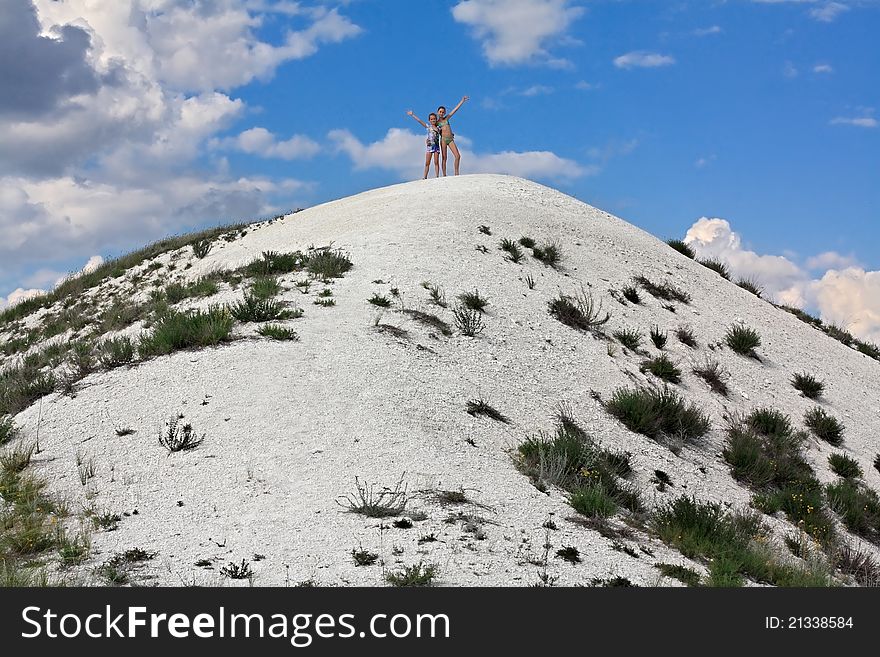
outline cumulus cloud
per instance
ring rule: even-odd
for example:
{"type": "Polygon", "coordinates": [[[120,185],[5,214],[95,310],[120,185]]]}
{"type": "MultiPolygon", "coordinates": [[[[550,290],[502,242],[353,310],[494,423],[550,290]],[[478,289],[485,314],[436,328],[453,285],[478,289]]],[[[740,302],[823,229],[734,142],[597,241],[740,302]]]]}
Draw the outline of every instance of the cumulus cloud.
{"type": "MultiPolygon", "coordinates": [[[[423,171],[425,148],[425,136],[405,130],[393,128],[388,131],[383,139],[366,145],[347,130],[332,130],[328,136],[338,152],[347,154],[356,170],[378,168],[396,172],[403,179],[419,178],[423,171]]],[[[505,152],[484,154],[472,152],[470,139],[457,135],[456,139],[462,154],[462,170],[466,173],[494,173],[515,175],[528,178],[559,180],[572,179],[598,173],[598,167],[582,165],[548,151],[505,152]]]]}
{"type": "Polygon", "coordinates": [[[20,287],[12,291],[7,297],[0,297],[0,309],[14,305],[29,298],[46,294],[46,290],[40,289],[25,289],[20,287]]]}
{"type": "Polygon", "coordinates": [[[284,141],[278,141],[274,134],[262,127],[254,127],[241,133],[236,136],[214,141],[212,145],[219,148],[228,148],[263,157],[289,160],[314,157],[320,150],[320,145],[316,142],[304,135],[296,135],[284,141]]]}
{"type": "Polygon", "coordinates": [[[676,61],[672,56],[644,51],[633,51],[620,56],[613,60],[614,65],[619,68],[625,69],[640,68],[653,68],[673,65],[676,61]]]}
{"type": "Polygon", "coordinates": [[[687,231],[684,241],[693,247],[699,258],[714,258],[726,263],[734,278],[753,279],[763,286],[766,297],[784,304],[800,308],[816,309],[824,321],[845,327],[858,337],[874,342],[880,342],[880,271],[865,271],[852,256],[846,256],[833,252],[826,252],[807,259],[803,266],[784,256],[759,254],[743,247],[741,238],[725,219],[701,217],[687,231]],[[822,272],[818,279],[810,272],[822,272]]]}
{"type": "Polygon", "coordinates": [[[849,10],[850,7],[842,3],[833,1],[824,3],[820,6],[810,9],[809,13],[812,18],[822,22],[833,22],[841,14],[849,10]]]}
{"type": "Polygon", "coordinates": [[[567,60],[551,56],[547,50],[551,44],[566,42],[565,35],[569,26],[584,13],[583,8],[575,6],[568,0],[462,0],[451,9],[454,20],[470,27],[475,37],[481,41],[484,55],[491,65],[516,65],[537,61],[560,69],[571,65],[567,60]]]}
{"type": "Polygon", "coordinates": [[[824,74],[830,74],[834,72],[834,68],[828,64],[818,64],[813,67],[813,73],[824,74]]]}

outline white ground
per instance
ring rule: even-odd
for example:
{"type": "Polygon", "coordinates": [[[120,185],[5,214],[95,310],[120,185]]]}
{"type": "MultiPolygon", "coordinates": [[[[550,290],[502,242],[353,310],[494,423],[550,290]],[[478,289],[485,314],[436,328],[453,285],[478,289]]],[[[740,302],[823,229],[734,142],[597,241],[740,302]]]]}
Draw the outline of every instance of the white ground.
{"type": "MultiPolygon", "coordinates": [[[[880,476],[872,464],[880,433],[880,365],[741,289],[630,224],[552,189],[510,176],[476,175],[406,183],[331,202],[252,229],[231,244],[218,239],[212,252],[184,273],[188,278],[249,262],[265,250],[288,251],[329,244],[349,252],[355,268],[331,284],[337,306],[326,309],[312,304],[323,284],[313,284],[307,296],[291,285],[306,275],[288,275],[283,299],[305,308],[305,317],[288,322],[301,336],[300,342],[275,342],[253,337],[253,326],[235,329],[246,338],[215,349],[181,353],[87,377],[75,399],[53,394],[16,417],[26,440],[33,440],[40,417],[37,469],[57,494],[124,515],[116,531],[94,533],[92,558],[76,574],[88,581],[96,565],[133,546],[159,553],[139,574],[139,581],[170,585],[231,583],[217,573],[229,561],[251,560],[257,585],[281,585],[311,579],[326,585],[383,585],[382,566],[355,567],[350,552],[358,545],[380,554],[387,570],[421,562],[436,564],[441,585],[527,585],[536,583],[548,514],[556,514],[548,571],[563,586],[620,574],[641,585],[678,583],[660,579],[654,562],[692,564],[655,539],[641,536],[621,542],[655,552],[635,558],[612,548],[613,541],[567,519],[576,516],[560,491],[542,495],[514,466],[511,450],[528,435],[552,429],[555,405],[567,401],[582,424],[605,445],[631,451],[637,480],[649,505],[682,493],[747,506],[751,494],[733,480],[721,458],[724,413],[768,404],[789,414],[797,425],[812,405],[788,383],[793,372],[808,371],[828,384],[822,406],[846,424],[844,451],[860,461],[867,485],[880,489],[880,476]],[[547,302],[557,294],[578,292],[582,284],[613,313],[607,328],[670,329],[668,351],[686,372],[679,391],[710,413],[714,427],[705,445],[679,453],[626,430],[589,395],[593,389],[606,397],[616,388],[648,379],[638,371],[642,358],[563,325],[547,313],[547,302]],[[365,299],[398,287],[404,304],[452,320],[452,312],[429,304],[423,280],[444,287],[451,308],[459,292],[476,289],[489,298],[486,332],[475,338],[438,336],[394,309],[379,311],[365,299]],[[354,491],[354,478],[390,487],[402,477],[412,498],[407,510],[423,510],[429,516],[411,529],[380,528],[380,522],[344,511],[336,499],[354,491]],[[643,306],[621,305],[609,295],[639,274],[689,291],[693,301],[671,312],[643,291],[643,306]],[[563,269],[556,272],[528,256],[519,265],[507,261],[497,243],[522,236],[560,240],[563,269]],[[195,451],[167,455],[156,439],[164,419],[180,411],[207,439],[195,451]],[[706,344],[721,342],[728,326],[739,319],[759,330],[761,363],[706,344]],[[710,353],[730,371],[730,399],[720,398],[689,370],[710,353]],[[465,403],[481,396],[512,419],[510,426],[465,414],[465,403]],[[421,490],[461,489],[480,506],[443,508],[421,490]],[[444,519],[458,510],[484,517],[485,540],[444,519]],[[84,488],[77,475],[76,452],[95,461],[98,475],[84,488]],[[695,352],[678,343],[670,330],[691,325],[701,345],[695,352]],[[669,473],[675,486],[661,494],[649,480],[655,468],[669,473]],[[584,562],[574,566],[553,555],[562,546],[578,547],[584,562]],[[396,337],[373,326],[378,321],[408,330],[409,338],[396,337]],[[136,428],[135,434],[117,438],[113,426],[136,428]],[[523,281],[528,274],[538,282],[533,291],[523,281]],[[201,559],[212,560],[213,569],[193,565],[201,559]],[[437,542],[417,543],[431,533],[437,542]],[[477,231],[484,223],[493,236],[477,231]]],[[[834,479],[827,466],[828,444],[814,443],[807,454],[823,481],[834,479]]],[[[182,264],[193,258],[188,249],[159,258],[182,264]]],[[[241,288],[200,303],[240,298],[241,288]]],[[[788,523],[767,518],[783,531],[788,523]]]]}

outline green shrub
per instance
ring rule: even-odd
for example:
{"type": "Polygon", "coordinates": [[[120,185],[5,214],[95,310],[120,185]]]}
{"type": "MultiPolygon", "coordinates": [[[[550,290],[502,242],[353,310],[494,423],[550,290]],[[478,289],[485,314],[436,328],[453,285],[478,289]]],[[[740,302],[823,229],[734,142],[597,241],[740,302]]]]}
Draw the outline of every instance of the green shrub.
{"type": "Polygon", "coordinates": [[[831,469],[837,476],[847,479],[858,479],[863,475],[863,471],[857,460],[844,454],[838,453],[834,453],[828,456],[828,462],[831,469]]]}
{"type": "Polygon", "coordinates": [[[432,586],[434,578],[437,576],[437,569],[435,565],[431,564],[426,565],[420,562],[416,565],[405,567],[401,570],[388,572],[385,576],[386,581],[391,585],[397,587],[425,587],[432,586]]]}
{"type": "Polygon", "coordinates": [[[191,244],[191,248],[195,258],[202,259],[207,256],[212,246],[211,240],[206,239],[196,241],[191,244]]]}
{"type": "Polygon", "coordinates": [[[298,334],[293,330],[283,326],[275,324],[267,324],[260,327],[257,332],[262,336],[281,341],[295,341],[299,340],[298,334]]]}
{"type": "Polygon", "coordinates": [[[681,371],[668,357],[665,353],[654,358],[643,361],[641,365],[641,372],[647,371],[659,378],[670,383],[680,383],[681,379],[681,371]]]}
{"type": "Polygon", "coordinates": [[[11,416],[4,415],[0,417],[0,446],[4,445],[18,436],[18,430],[11,416]]]}
{"type": "Polygon", "coordinates": [[[329,247],[323,247],[309,252],[306,268],[313,276],[325,280],[333,278],[340,278],[353,267],[353,263],[349,258],[347,254],[340,250],[333,250],[329,247]]]}
{"type": "Polygon", "coordinates": [[[662,350],[665,346],[667,342],[667,332],[661,332],[659,327],[655,325],[651,327],[650,332],[650,337],[653,343],[657,349],[662,350]]]}
{"type": "Polygon", "coordinates": [[[480,295],[479,291],[475,290],[472,292],[465,292],[459,295],[458,298],[461,302],[463,306],[469,309],[477,311],[482,313],[488,304],[488,300],[480,295]]]}
{"type": "Polygon", "coordinates": [[[597,331],[603,325],[609,321],[611,314],[606,311],[603,315],[601,301],[597,305],[591,295],[582,288],[579,294],[572,296],[562,294],[548,302],[549,313],[562,323],[573,328],[584,331],[597,331]]]}
{"type": "Polygon", "coordinates": [[[679,239],[669,239],[666,243],[671,247],[683,255],[691,259],[695,259],[696,255],[693,249],[685,242],[679,239]]]}
{"type": "Polygon", "coordinates": [[[715,259],[705,259],[697,261],[702,265],[716,272],[723,278],[730,281],[730,275],[728,267],[722,261],[715,259]]]}
{"type": "Polygon", "coordinates": [[[761,345],[761,339],[757,331],[741,323],[729,327],[725,336],[725,340],[728,346],[734,351],[740,354],[757,359],[757,355],[754,350],[761,345]]]}
{"type": "Polygon", "coordinates": [[[532,247],[533,257],[549,267],[557,268],[562,258],[562,253],[560,243],[555,239],[545,243],[541,247],[536,246],[532,247]]]}
{"type": "Polygon", "coordinates": [[[270,299],[262,299],[252,294],[246,293],[242,300],[229,306],[229,313],[237,320],[243,322],[263,322],[291,318],[291,313],[285,307],[283,303],[270,299]]]}
{"type": "Polygon", "coordinates": [[[691,348],[696,348],[698,344],[691,327],[682,326],[677,328],[675,332],[677,339],[683,344],[691,348]]]}
{"type": "Polygon", "coordinates": [[[533,249],[536,243],[535,240],[530,237],[526,236],[521,236],[518,241],[520,245],[526,248],[533,249]]]}
{"type": "Polygon", "coordinates": [[[847,346],[851,346],[855,340],[854,336],[847,330],[837,325],[830,324],[825,327],[825,332],[831,337],[847,346]]]}
{"type": "Polygon", "coordinates": [[[759,534],[761,526],[759,517],[753,514],[733,514],[725,511],[721,504],[709,502],[699,502],[694,497],[682,496],[672,501],[657,507],[651,515],[654,527],[663,541],[676,547],[687,557],[701,557],[712,559],[728,555],[737,556],[747,551],[751,540],[759,534]]]}
{"type": "Polygon", "coordinates": [[[804,372],[793,375],[791,382],[793,387],[802,393],[806,397],[812,399],[817,399],[823,392],[825,387],[823,383],[811,375],[804,372]]]}
{"type": "Polygon", "coordinates": [[[518,263],[524,258],[524,254],[515,241],[508,239],[503,239],[500,243],[499,248],[507,253],[509,260],[514,263],[518,263]]]}
{"type": "Polygon", "coordinates": [[[624,286],[621,291],[625,299],[635,304],[641,304],[641,298],[639,294],[638,289],[634,286],[630,285],[628,286],[624,286]]]}
{"type": "Polygon", "coordinates": [[[119,336],[119,337],[108,339],[102,342],[98,346],[98,359],[102,366],[108,368],[114,368],[129,364],[134,361],[134,345],[132,340],[127,336],[119,336]]]}
{"type": "Polygon", "coordinates": [[[805,414],[805,424],[817,437],[833,446],[839,446],[843,444],[843,438],[844,426],[834,417],[828,414],[821,407],[815,407],[805,414]]]}
{"type": "Polygon", "coordinates": [[[659,390],[647,388],[634,389],[618,388],[606,405],[606,409],[632,431],[656,439],[663,436],[680,437],[684,440],[692,441],[704,436],[711,427],[710,419],[693,404],[686,405],[683,399],[676,393],[667,389],[659,390]]]}
{"type": "Polygon", "coordinates": [[[605,519],[612,516],[616,513],[618,506],[613,496],[600,484],[581,486],[570,494],[569,501],[570,505],[579,513],[588,517],[605,519]]]}
{"type": "Polygon", "coordinates": [[[265,251],[260,258],[255,260],[241,268],[239,271],[248,276],[267,276],[288,273],[302,270],[310,259],[299,251],[288,253],[280,253],[272,251],[265,251]]]}
{"type": "Polygon", "coordinates": [[[829,484],[826,488],[829,505],[840,517],[843,522],[850,531],[866,538],[875,539],[880,531],[880,498],[876,492],[863,484],[852,479],[841,479],[837,482],[829,484]]]}
{"type": "Polygon", "coordinates": [[[856,349],[860,352],[876,360],[880,361],[880,346],[874,343],[858,340],[855,340],[856,349]]]}
{"type": "Polygon", "coordinates": [[[169,311],[155,324],[151,333],[143,333],[140,337],[138,347],[139,356],[143,359],[166,354],[182,349],[211,346],[228,340],[233,321],[228,309],[212,306],[206,311],[197,310],[188,312],[169,311]]]}
{"type": "Polygon", "coordinates": [[[765,436],[772,435],[790,435],[792,431],[792,427],[789,417],[780,411],[767,407],[762,407],[754,410],[746,417],[746,423],[752,428],[760,434],[765,436]]]}
{"type": "Polygon", "coordinates": [[[55,376],[50,372],[45,372],[35,367],[23,364],[0,371],[0,416],[5,415],[14,416],[42,397],[54,391],[57,383],[55,376]]]}
{"type": "Polygon", "coordinates": [[[178,283],[172,283],[165,287],[165,297],[168,303],[173,305],[187,298],[211,296],[219,291],[219,287],[214,279],[204,277],[185,285],[178,283]]]}
{"type": "Polygon", "coordinates": [[[276,276],[262,276],[257,278],[251,283],[250,290],[250,294],[258,300],[266,300],[271,299],[281,293],[282,287],[276,276]]]}
{"type": "Polygon", "coordinates": [[[654,565],[664,576],[673,578],[691,587],[695,587],[700,585],[701,577],[699,573],[692,569],[680,565],[664,563],[658,563],[654,565]]]}
{"type": "Polygon", "coordinates": [[[654,297],[668,301],[677,301],[685,304],[689,304],[691,300],[690,295],[676,287],[668,281],[661,284],[657,284],[644,276],[641,275],[634,278],[634,281],[654,297]]]}
{"type": "Polygon", "coordinates": [[[761,298],[763,293],[763,289],[759,283],[754,279],[740,278],[736,284],[741,288],[749,292],[759,298],[761,298]]]}
{"type": "Polygon", "coordinates": [[[615,331],[612,336],[619,341],[623,346],[634,352],[637,352],[643,336],[637,329],[625,329],[623,330],[615,331]]]}
{"type": "Polygon", "coordinates": [[[369,303],[379,307],[386,307],[386,308],[391,306],[391,300],[384,296],[377,293],[375,293],[366,301],[369,303]]]}

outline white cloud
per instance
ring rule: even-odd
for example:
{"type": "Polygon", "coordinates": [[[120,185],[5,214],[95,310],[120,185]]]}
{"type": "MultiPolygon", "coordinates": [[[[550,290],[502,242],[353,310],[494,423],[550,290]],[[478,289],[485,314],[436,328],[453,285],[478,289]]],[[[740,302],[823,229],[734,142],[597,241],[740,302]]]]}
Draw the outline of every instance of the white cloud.
{"type": "Polygon", "coordinates": [[[278,158],[288,160],[314,157],[320,150],[319,144],[308,137],[303,135],[295,135],[289,139],[279,142],[274,134],[262,127],[254,127],[241,133],[237,136],[213,141],[212,146],[220,148],[228,148],[268,158],[278,158]]]}
{"type": "Polygon", "coordinates": [[[804,268],[788,257],[775,255],[761,255],[751,250],[743,248],[741,238],[724,219],[703,217],[696,221],[687,232],[684,241],[693,247],[699,258],[716,258],[726,263],[734,278],[752,278],[765,288],[765,297],[793,307],[817,309],[823,321],[843,326],[862,339],[880,343],[880,271],[866,271],[858,265],[853,257],[831,252],[826,252],[807,259],[804,268]],[[824,273],[818,278],[813,277],[808,270],[824,273]]]}
{"type": "Polygon", "coordinates": [[[551,87],[543,85],[533,85],[520,92],[520,95],[530,97],[541,95],[547,95],[553,93],[554,89],[551,87]]]}
{"type": "Polygon", "coordinates": [[[25,289],[20,287],[12,291],[7,297],[0,297],[0,308],[3,308],[14,305],[29,298],[46,294],[46,291],[41,289],[25,289]]]}
{"type": "Polygon", "coordinates": [[[812,18],[822,22],[833,22],[841,14],[849,10],[851,7],[839,2],[826,2],[821,6],[810,9],[809,13],[812,18]]]}
{"type": "Polygon", "coordinates": [[[834,72],[834,68],[828,64],[818,64],[813,67],[813,72],[819,74],[830,74],[834,72]]]}
{"type": "Polygon", "coordinates": [[[491,65],[515,65],[538,62],[559,68],[569,67],[571,63],[564,59],[553,57],[547,51],[548,45],[561,42],[568,45],[565,34],[569,26],[583,14],[583,8],[575,6],[568,0],[461,0],[451,9],[454,20],[469,26],[477,39],[481,41],[484,55],[491,65]]]}
{"type": "Polygon", "coordinates": [[[830,121],[830,125],[846,125],[865,128],[878,128],[878,120],[870,116],[863,116],[861,117],[836,117],[830,121]]]}
{"type": "Polygon", "coordinates": [[[584,80],[581,80],[574,84],[575,89],[585,91],[594,90],[598,88],[598,85],[588,82],[584,80]]]}
{"type": "Polygon", "coordinates": [[[722,28],[717,25],[713,25],[705,28],[699,28],[694,30],[693,33],[696,36],[706,36],[719,34],[723,32],[722,28]]]}
{"type": "Polygon", "coordinates": [[[792,62],[786,61],[783,67],[783,75],[788,78],[794,78],[798,76],[799,72],[792,62]]]}
{"type": "Polygon", "coordinates": [[[614,65],[619,68],[625,69],[638,68],[653,68],[667,66],[675,64],[676,60],[671,56],[643,51],[633,51],[617,57],[613,61],[614,65]]]}
{"type": "MultiPolygon", "coordinates": [[[[346,154],[351,160],[356,171],[377,168],[396,172],[403,179],[416,179],[421,176],[424,164],[425,140],[423,135],[392,127],[383,139],[366,145],[347,130],[333,130],[327,136],[335,145],[337,151],[346,154]]],[[[583,166],[572,160],[560,157],[550,151],[528,151],[524,152],[506,151],[498,153],[483,154],[471,152],[471,141],[460,135],[455,138],[462,154],[462,173],[494,173],[515,175],[526,178],[562,180],[594,175],[599,171],[597,166],[583,166]]]]}
{"type": "Polygon", "coordinates": [[[699,169],[705,168],[711,164],[716,158],[716,155],[713,154],[706,157],[700,157],[695,161],[694,166],[699,169]]]}

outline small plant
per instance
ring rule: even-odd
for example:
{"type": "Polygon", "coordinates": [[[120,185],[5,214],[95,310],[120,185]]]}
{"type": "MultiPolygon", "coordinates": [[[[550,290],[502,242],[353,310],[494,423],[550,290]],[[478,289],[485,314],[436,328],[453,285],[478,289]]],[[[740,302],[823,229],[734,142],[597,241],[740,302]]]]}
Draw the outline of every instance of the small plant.
{"type": "Polygon", "coordinates": [[[637,287],[632,285],[628,285],[623,287],[621,291],[625,299],[635,304],[641,304],[641,298],[638,291],[637,287]]]}
{"type": "Polygon", "coordinates": [[[739,278],[736,284],[741,288],[749,292],[759,298],[762,298],[763,290],[762,286],[754,279],[739,278]]]}
{"type": "Polygon", "coordinates": [[[95,461],[93,457],[86,457],[83,453],[78,451],[76,454],[76,463],[79,480],[84,487],[90,479],[94,478],[96,471],[95,461]]]}
{"type": "Polygon", "coordinates": [[[509,419],[483,399],[482,398],[474,400],[467,401],[467,413],[472,416],[482,415],[506,424],[510,423],[509,419]]]}
{"type": "Polygon", "coordinates": [[[431,564],[426,565],[420,562],[419,564],[407,567],[402,570],[388,572],[385,577],[386,581],[393,586],[398,587],[424,587],[431,586],[435,577],[437,576],[437,569],[435,565],[431,564]]]}
{"type": "Polygon", "coordinates": [[[254,574],[249,561],[242,559],[241,563],[229,562],[219,570],[221,575],[230,579],[240,580],[253,578],[254,574]]]}
{"type": "Polygon", "coordinates": [[[390,307],[392,303],[391,300],[384,296],[377,293],[375,293],[366,301],[369,303],[376,306],[385,308],[390,307]]]}
{"type": "Polygon", "coordinates": [[[655,325],[651,327],[650,332],[650,337],[653,343],[657,349],[662,350],[666,346],[667,342],[667,334],[665,331],[661,331],[659,327],[655,325]]]}
{"type": "Polygon", "coordinates": [[[535,240],[527,236],[523,236],[518,239],[519,244],[525,248],[533,249],[536,243],[535,240]]]}
{"type": "Polygon", "coordinates": [[[201,259],[205,258],[211,250],[212,245],[211,241],[205,239],[195,241],[190,245],[193,253],[196,258],[201,259]]]}
{"type": "Polygon", "coordinates": [[[531,274],[527,274],[524,280],[527,285],[528,289],[533,290],[536,288],[536,282],[534,278],[533,278],[531,274]]]}
{"type": "Polygon", "coordinates": [[[730,376],[729,372],[718,361],[707,356],[702,364],[692,368],[693,373],[703,379],[710,387],[715,392],[726,397],[729,391],[726,381],[730,376]]]}
{"type": "Polygon", "coordinates": [[[576,296],[564,295],[560,293],[558,297],[548,302],[549,311],[551,315],[564,324],[576,329],[584,331],[598,331],[600,327],[609,321],[611,315],[608,311],[603,314],[601,301],[596,305],[591,294],[582,289],[576,296]]]}
{"type": "Polygon", "coordinates": [[[746,424],[763,436],[775,436],[791,435],[792,429],[790,418],[782,412],[772,408],[766,407],[762,407],[754,410],[745,418],[746,424]]]}
{"type": "Polygon", "coordinates": [[[479,232],[485,235],[491,236],[492,234],[490,227],[485,225],[479,225],[478,228],[479,232]]]}
{"type": "Polygon", "coordinates": [[[828,456],[828,462],[831,469],[837,476],[847,479],[859,479],[863,474],[863,470],[856,460],[844,454],[838,453],[834,453],[828,456]]]}
{"type": "Polygon", "coordinates": [[[4,445],[18,436],[18,429],[11,417],[7,416],[0,416],[0,446],[4,445]]]}
{"type": "Polygon", "coordinates": [[[262,276],[255,279],[250,286],[250,294],[258,300],[268,300],[278,295],[283,290],[277,278],[273,276],[262,276]]]}
{"type": "Polygon", "coordinates": [[[679,437],[683,440],[692,441],[704,436],[711,427],[710,419],[694,405],[686,405],[683,399],[673,391],[648,388],[632,389],[618,388],[606,405],[606,409],[632,431],[656,439],[663,436],[672,437],[679,437]]]}
{"type": "Polygon", "coordinates": [[[843,444],[843,437],[844,427],[836,418],[828,414],[821,407],[815,407],[807,412],[804,419],[805,424],[817,437],[833,446],[837,447],[843,444]]]}
{"type": "Polygon", "coordinates": [[[463,306],[469,309],[477,311],[482,313],[488,304],[488,300],[480,295],[479,291],[475,289],[473,292],[465,292],[459,295],[458,298],[461,302],[463,306]]]}
{"type": "Polygon", "coordinates": [[[226,309],[211,306],[207,311],[194,311],[187,313],[171,311],[164,315],[154,326],[151,334],[144,333],[140,336],[138,347],[139,356],[143,359],[153,356],[164,355],[180,349],[215,345],[228,339],[232,326],[232,318],[226,309]]]}
{"type": "Polygon", "coordinates": [[[72,537],[60,525],[56,528],[55,541],[61,563],[61,567],[64,568],[80,564],[86,559],[91,548],[91,543],[88,532],[83,531],[72,537]]]}
{"type": "Polygon", "coordinates": [[[165,426],[160,430],[158,439],[160,444],[164,447],[171,453],[176,452],[187,451],[197,448],[204,440],[206,435],[204,432],[200,438],[191,424],[187,423],[181,426],[180,421],[183,416],[179,414],[171,416],[165,426]]]}
{"type": "Polygon", "coordinates": [[[335,299],[331,298],[317,298],[312,304],[324,307],[331,307],[336,305],[335,299]]]}
{"type": "Polygon", "coordinates": [[[485,245],[479,244],[475,246],[475,250],[483,254],[488,254],[489,252],[488,248],[485,245]]]}
{"type": "Polygon", "coordinates": [[[704,259],[697,261],[702,265],[716,272],[723,278],[730,281],[730,273],[726,264],[718,259],[704,259]]]}
{"type": "Polygon", "coordinates": [[[701,577],[699,573],[692,569],[680,565],[664,563],[658,563],[654,565],[663,575],[677,580],[692,588],[700,585],[701,577]]]}
{"type": "Polygon", "coordinates": [[[698,344],[693,332],[691,328],[686,326],[680,326],[675,330],[675,334],[680,343],[691,348],[697,348],[698,344]]]}
{"type": "Polygon", "coordinates": [[[506,252],[509,260],[514,263],[518,263],[524,258],[524,254],[515,241],[505,238],[500,243],[499,248],[506,252]]]}
{"type": "Polygon", "coordinates": [[[670,360],[666,354],[661,354],[660,356],[644,361],[641,366],[641,372],[647,371],[665,381],[672,383],[679,383],[681,380],[681,370],[670,360]]]}
{"type": "Polygon", "coordinates": [[[376,563],[378,559],[378,554],[364,549],[362,546],[358,548],[353,548],[351,554],[356,566],[370,566],[376,563]]]}
{"type": "Polygon", "coordinates": [[[835,483],[829,484],[826,488],[826,493],[829,505],[834,512],[838,514],[846,527],[852,532],[861,536],[875,540],[880,532],[880,496],[873,490],[853,479],[840,479],[835,483]]]}
{"type": "Polygon", "coordinates": [[[761,344],[761,339],[758,332],[742,323],[729,327],[725,336],[725,342],[732,350],[742,355],[760,360],[754,350],[761,344]]]}
{"type": "Polygon", "coordinates": [[[613,337],[619,341],[622,345],[633,352],[637,352],[640,346],[643,335],[636,329],[626,329],[613,332],[613,337]]]}
{"type": "Polygon", "coordinates": [[[691,259],[695,259],[696,255],[693,249],[686,243],[682,240],[678,239],[670,239],[665,242],[671,247],[683,255],[691,259]]]}
{"type": "Polygon", "coordinates": [[[855,339],[849,331],[842,327],[832,324],[826,326],[825,331],[829,336],[847,346],[851,346],[855,339]]]}
{"type": "Polygon", "coordinates": [[[556,551],[556,555],[564,560],[574,564],[582,562],[579,551],[576,547],[564,547],[556,551]]]}
{"type": "Polygon", "coordinates": [[[277,324],[265,324],[258,329],[258,334],[262,336],[281,341],[296,341],[300,339],[297,333],[291,329],[277,324]]]}
{"type": "Polygon", "coordinates": [[[392,522],[392,526],[398,529],[409,529],[413,527],[413,523],[411,519],[407,518],[401,518],[392,522]]]}
{"type": "Polygon", "coordinates": [[[433,285],[427,282],[423,282],[422,285],[429,293],[432,303],[441,307],[446,308],[447,304],[445,292],[443,288],[437,285],[433,285]]]}
{"type": "Polygon", "coordinates": [[[134,345],[131,339],[127,336],[120,336],[101,342],[98,346],[98,359],[102,366],[108,368],[114,368],[129,364],[134,361],[134,345]]]}
{"type": "Polygon", "coordinates": [[[407,502],[407,493],[402,477],[393,488],[384,487],[376,493],[374,485],[362,482],[355,476],[355,492],[348,494],[337,500],[338,504],[346,508],[349,512],[362,514],[368,517],[379,518],[398,516],[404,512],[407,502]]]}
{"type": "Polygon", "coordinates": [[[552,268],[557,268],[562,259],[561,247],[558,240],[552,240],[545,243],[540,247],[536,246],[532,248],[534,258],[546,265],[552,268]]]}
{"type": "Polygon", "coordinates": [[[481,333],[485,330],[485,323],[481,312],[461,306],[457,306],[453,311],[453,314],[456,326],[463,335],[473,337],[481,333]]]}
{"type": "Polygon", "coordinates": [[[814,400],[820,397],[825,388],[824,383],[818,380],[812,375],[805,373],[796,373],[792,378],[791,382],[793,387],[798,390],[806,397],[814,400]]]}
{"type": "Polygon", "coordinates": [[[261,298],[252,293],[246,293],[241,301],[235,303],[229,306],[229,311],[232,316],[239,321],[244,322],[264,322],[274,320],[286,319],[290,317],[290,312],[286,310],[283,304],[274,300],[265,298],[261,298]]]}
{"type": "Polygon", "coordinates": [[[420,323],[438,330],[443,336],[450,336],[452,333],[451,326],[436,315],[413,309],[403,309],[402,312],[416,321],[420,323]]]}
{"type": "Polygon", "coordinates": [[[590,518],[597,518],[604,519],[612,516],[617,512],[618,504],[612,495],[601,485],[585,485],[571,493],[569,499],[570,505],[579,513],[590,518]]]}
{"type": "Polygon", "coordinates": [[[340,278],[353,267],[353,264],[346,254],[340,250],[332,250],[328,247],[311,250],[307,258],[306,268],[314,277],[326,280],[333,278],[340,278]]]}
{"type": "Polygon", "coordinates": [[[655,283],[643,275],[634,278],[635,282],[651,295],[657,298],[668,301],[676,301],[687,304],[690,303],[690,296],[667,281],[661,284],[655,283]]]}

